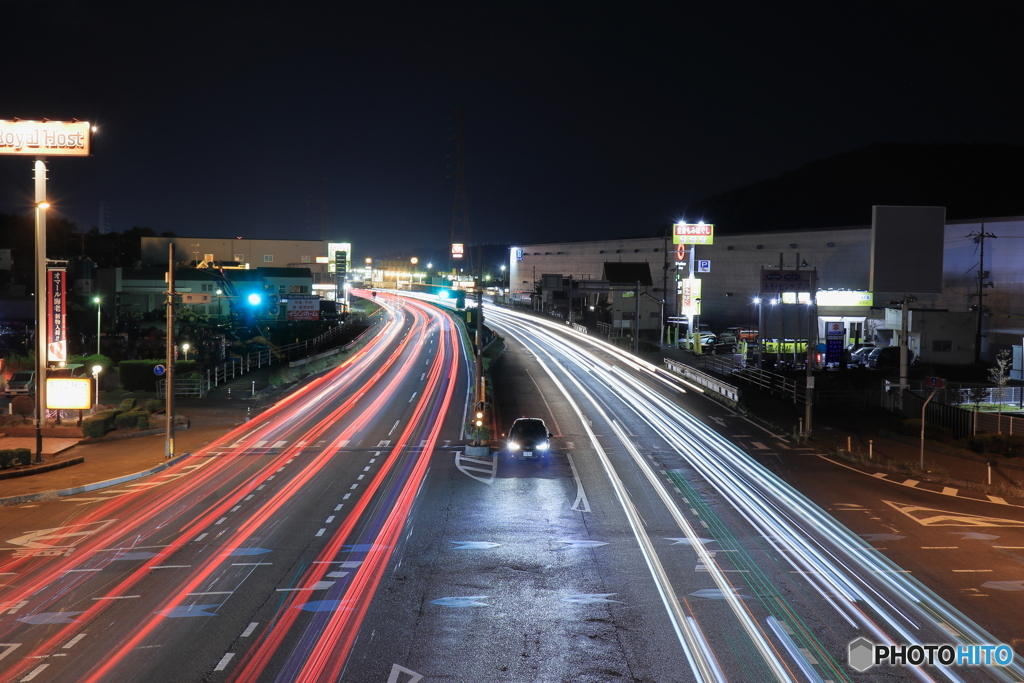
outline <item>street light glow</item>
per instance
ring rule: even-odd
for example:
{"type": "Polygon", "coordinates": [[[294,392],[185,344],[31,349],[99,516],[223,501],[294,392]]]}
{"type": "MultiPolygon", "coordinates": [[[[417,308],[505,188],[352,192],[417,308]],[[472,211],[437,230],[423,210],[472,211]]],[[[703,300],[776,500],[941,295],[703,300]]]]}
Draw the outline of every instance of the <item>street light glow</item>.
{"type": "Polygon", "coordinates": [[[248,303],[253,306],[256,306],[260,304],[262,300],[260,294],[253,293],[248,295],[247,300],[248,303]]]}

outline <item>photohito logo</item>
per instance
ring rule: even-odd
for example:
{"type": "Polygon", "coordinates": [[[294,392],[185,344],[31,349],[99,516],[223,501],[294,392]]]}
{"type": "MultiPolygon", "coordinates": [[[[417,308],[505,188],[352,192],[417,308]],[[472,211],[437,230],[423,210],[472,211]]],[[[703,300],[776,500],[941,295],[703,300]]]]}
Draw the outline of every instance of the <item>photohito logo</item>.
{"type": "Polygon", "coordinates": [[[877,645],[862,636],[849,644],[848,661],[849,665],[858,672],[863,672],[875,665],[888,664],[892,666],[905,665],[971,666],[1009,666],[1012,662],[1015,655],[1011,647],[1005,644],[985,645],[877,645]]]}

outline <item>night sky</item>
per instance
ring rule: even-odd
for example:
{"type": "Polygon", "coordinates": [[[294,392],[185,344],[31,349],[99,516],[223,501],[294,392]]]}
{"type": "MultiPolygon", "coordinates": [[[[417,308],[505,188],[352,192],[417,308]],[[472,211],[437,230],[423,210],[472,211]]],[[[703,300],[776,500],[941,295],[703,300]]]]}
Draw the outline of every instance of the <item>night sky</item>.
{"type": "MultiPolygon", "coordinates": [[[[108,202],[111,230],[143,226],[184,236],[319,238],[320,182],[327,181],[331,237],[351,240],[358,252],[383,256],[423,248],[444,249],[449,240],[453,202],[454,106],[465,108],[468,204],[473,243],[554,241],[652,235],[664,224],[685,218],[691,201],[785,172],[812,161],[877,141],[1024,143],[1019,15],[934,3],[820,3],[780,9],[779,3],[392,3],[130,3],[59,1],[4,3],[0,118],[86,119],[99,125],[92,158],[50,160],[50,195],[61,215],[86,227],[98,224],[99,202],[108,202]]],[[[0,157],[0,212],[26,214],[31,203],[31,158],[0,157]]]]}

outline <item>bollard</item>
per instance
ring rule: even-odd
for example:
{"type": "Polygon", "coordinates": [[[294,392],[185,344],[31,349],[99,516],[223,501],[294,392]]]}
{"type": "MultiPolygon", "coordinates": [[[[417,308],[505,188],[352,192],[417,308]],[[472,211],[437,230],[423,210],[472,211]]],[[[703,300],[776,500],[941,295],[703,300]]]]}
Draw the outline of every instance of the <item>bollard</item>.
{"type": "Polygon", "coordinates": [[[869,440],[869,460],[873,460],[873,440],[869,440]]]}
{"type": "Polygon", "coordinates": [[[230,400],[231,400],[232,396],[231,395],[231,390],[230,386],[227,390],[227,399],[230,400]]]}
{"type": "Polygon", "coordinates": [[[255,395],[255,381],[252,381],[252,395],[255,395]]]}
{"type": "Polygon", "coordinates": [[[851,437],[847,435],[847,447],[846,451],[849,453],[852,452],[851,441],[851,437]]]}
{"type": "Polygon", "coordinates": [[[246,422],[250,421],[251,417],[250,416],[251,406],[247,406],[246,418],[245,419],[246,422]]]}
{"type": "Polygon", "coordinates": [[[799,434],[802,438],[804,434],[803,418],[799,418],[799,434]]]}
{"type": "Polygon", "coordinates": [[[988,485],[992,485],[992,461],[988,461],[987,463],[988,475],[988,485]]]}

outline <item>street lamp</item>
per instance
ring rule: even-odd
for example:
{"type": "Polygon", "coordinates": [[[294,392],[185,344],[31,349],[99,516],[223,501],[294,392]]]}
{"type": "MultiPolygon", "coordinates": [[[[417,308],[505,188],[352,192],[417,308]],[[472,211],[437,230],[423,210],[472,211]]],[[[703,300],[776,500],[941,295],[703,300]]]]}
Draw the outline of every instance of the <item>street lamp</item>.
{"type": "Polygon", "coordinates": [[[182,348],[184,353],[184,359],[187,363],[188,357],[188,351],[190,348],[190,344],[186,342],[182,344],[182,348]]]}
{"type": "Polygon", "coordinates": [[[94,380],[95,388],[95,404],[99,404],[99,375],[103,368],[101,365],[94,365],[92,368],[92,372],[94,380]]]}
{"type": "Polygon", "coordinates": [[[96,354],[100,355],[101,351],[100,347],[101,335],[101,298],[98,296],[93,297],[93,301],[97,306],[96,347],[96,354]]]}

